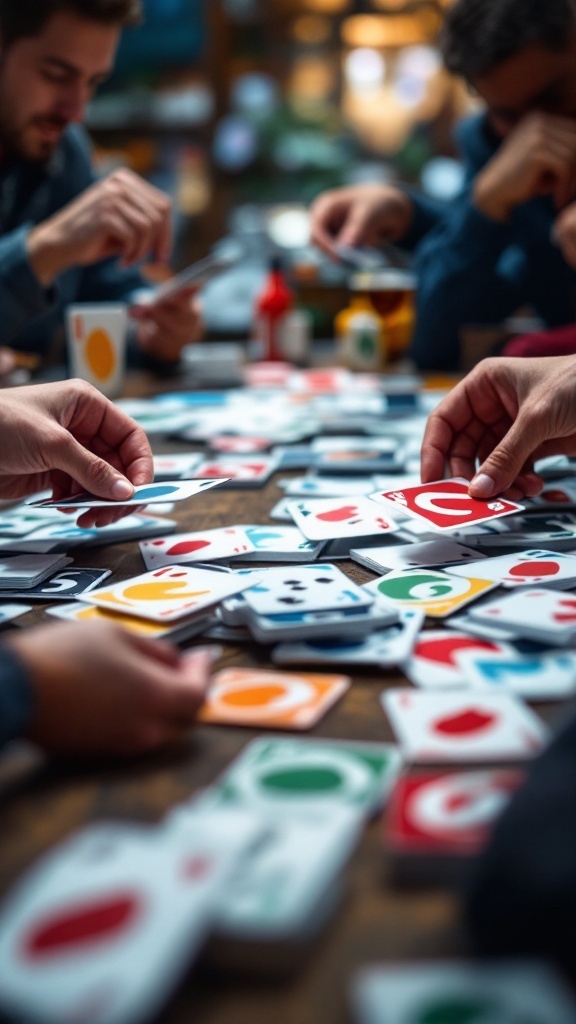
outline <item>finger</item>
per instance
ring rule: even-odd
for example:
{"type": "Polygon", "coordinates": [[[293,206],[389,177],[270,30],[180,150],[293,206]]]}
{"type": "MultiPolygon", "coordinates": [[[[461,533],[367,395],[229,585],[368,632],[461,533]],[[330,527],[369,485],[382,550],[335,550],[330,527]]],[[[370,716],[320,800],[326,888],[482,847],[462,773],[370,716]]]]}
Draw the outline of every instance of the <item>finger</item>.
{"type": "Polygon", "coordinates": [[[143,429],[94,388],[90,388],[81,382],[68,382],[73,391],[73,406],[68,412],[64,425],[85,446],[95,449],[101,458],[105,449],[117,456],[112,462],[118,462],[123,472],[135,486],[153,481],[153,460],[149,441],[143,429]]]}
{"type": "Polygon", "coordinates": [[[480,467],[470,486],[470,494],[479,499],[487,499],[501,493],[512,485],[516,480],[528,459],[533,459],[535,451],[540,440],[539,420],[529,418],[521,413],[506,435],[480,467]]]}
{"type": "Polygon", "coordinates": [[[79,484],[80,488],[106,500],[119,501],[130,499],[134,492],[134,485],[108,463],[88,450],[66,431],[62,431],[54,442],[47,442],[46,453],[53,468],[66,474],[79,484]]]}
{"type": "MultiPolygon", "coordinates": [[[[357,203],[351,206],[348,216],[338,236],[337,240],[338,244],[348,246],[359,246],[367,243],[373,227],[374,210],[367,204],[357,203]]],[[[384,225],[380,225],[379,233],[381,237],[385,237],[384,225]]]]}

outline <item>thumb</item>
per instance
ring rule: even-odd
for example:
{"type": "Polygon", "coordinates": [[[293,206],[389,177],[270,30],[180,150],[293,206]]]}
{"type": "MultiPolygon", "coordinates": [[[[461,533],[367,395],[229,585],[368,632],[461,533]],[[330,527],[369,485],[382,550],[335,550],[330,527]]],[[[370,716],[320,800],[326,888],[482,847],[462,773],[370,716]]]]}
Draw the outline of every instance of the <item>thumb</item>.
{"type": "Polygon", "coordinates": [[[469,492],[472,497],[483,500],[496,496],[511,486],[524,469],[525,464],[542,442],[543,438],[538,430],[538,424],[533,420],[528,422],[520,416],[491,454],[480,467],[470,484],[469,492]]]}
{"type": "Polygon", "coordinates": [[[85,448],[67,432],[63,443],[59,442],[52,468],[64,472],[86,490],[100,498],[119,501],[130,499],[134,493],[134,486],[130,481],[107,462],[85,448]]]}

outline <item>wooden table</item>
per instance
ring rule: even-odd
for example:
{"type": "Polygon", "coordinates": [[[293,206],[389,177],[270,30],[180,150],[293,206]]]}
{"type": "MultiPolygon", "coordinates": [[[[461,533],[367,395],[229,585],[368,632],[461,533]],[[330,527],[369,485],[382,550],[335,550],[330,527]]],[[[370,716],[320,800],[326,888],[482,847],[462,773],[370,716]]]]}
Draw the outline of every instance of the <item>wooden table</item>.
{"type": "MultiPolygon", "coordinates": [[[[162,1024],[307,1024],[341,1024],[352,1019],[347,998],[355,969],[370,962],[449,956],[464,949],[458,928],[458,899],[447,890],[400,889],[391,885],[378,822],[371,823],[350,865],[348,892],[343,906],[298,972],[283,980],[222,974],[198,967],[192,970],[160,1017],[162,1024]]],[[[198,725],[186,748],[126,762],[48,763],[26,748],[8,752],[0,765],[0,897],[6,892],[21,873],[43,852],[88,823],[114,819],[138,822],[157,822],[173,805],[190,798],[197,789],[211,783],[259,730],[198,725]]],[[[354,686],[314,729],[311,735],[342,739],[388,741],[393,737],[378,700],[383,688],[407,682],[398,672],[369,670],[353,674],[354,686]]],[[[199,529],[241,523],[269,523],[268,512],[282,495],[274,479],[259,491],[213,489],[173,514],[182,529],[199,529]]],[[[112,568],[114,582],[144,571],[136,541],[103,548],[81,549],[75,554],[75,564],[112,568]]],[[[253,644],[236,647],[226,643],[219,666],[270,664],[267,648],[253,644]]],[[[38,606],[13,628],[24,628],[46,619],[43,606],[38,606]]],[[[352,562],[341,565],[359,583],[374,576],[352,562]]],[[[159,451],[185,450],[184,444],[163,442],[154,447],[159,451]]]]}

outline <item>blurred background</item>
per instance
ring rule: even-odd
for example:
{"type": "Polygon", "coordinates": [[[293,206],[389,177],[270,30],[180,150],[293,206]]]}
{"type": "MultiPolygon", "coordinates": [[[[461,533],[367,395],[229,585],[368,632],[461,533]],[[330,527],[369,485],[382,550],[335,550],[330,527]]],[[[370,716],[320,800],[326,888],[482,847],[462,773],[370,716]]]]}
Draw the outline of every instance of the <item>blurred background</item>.
{"type": "Polygon", "coordinates": [[[453,145],[453,125],[475,102],[466,89],[443,70],[436,42],[447,0],[144,0],[145,23],[125,34],[114,77],[92,102],[88,123],[102,172],[125,163],[173,196],[176,213],[175,270],[203,256],[223,237],[240,238],[248,255],[242,265],[206,288],[205,307],[209,337],[232,337],[246,331],[254,297],[260,289],[269,253],[281,252],[300,306],[307,310],[315,337],[331,336],[335,314],[346,304],[346,273],[308,245],[307,207],[321,191],[349,183],[402,180],[416,185],[432,196],[448,199],[460,189],[462,174],[453,145]]]}

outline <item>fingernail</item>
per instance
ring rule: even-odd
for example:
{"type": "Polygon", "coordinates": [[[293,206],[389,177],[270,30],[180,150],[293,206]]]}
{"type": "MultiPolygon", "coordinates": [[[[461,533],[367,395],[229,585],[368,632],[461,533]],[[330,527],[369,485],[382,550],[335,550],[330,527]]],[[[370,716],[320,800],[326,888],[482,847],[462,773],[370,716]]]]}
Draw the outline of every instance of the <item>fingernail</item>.
{"type": "Polygon", "coordinates": [[[474,492],[474,496],[478,498],[487,498],[491,497],[498,491],[494,480],[488,474],[480,473],[471,482],[469,491],[474,492]]]}
{"type": "Polygon", "coordinates": [[[111,489],[111,496],[116,500],[128,499],[132,497],[134,493],[134,488],[129,482],[119,477],[113,485],[111,489]]]}

